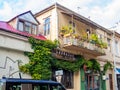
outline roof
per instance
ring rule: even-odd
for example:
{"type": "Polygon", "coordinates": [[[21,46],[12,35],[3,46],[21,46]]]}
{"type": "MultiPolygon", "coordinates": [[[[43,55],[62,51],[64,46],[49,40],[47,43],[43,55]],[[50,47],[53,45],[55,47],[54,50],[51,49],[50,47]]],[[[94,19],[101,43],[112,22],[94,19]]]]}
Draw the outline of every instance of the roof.
{"type": "Polygon", "coordinates": [[[12,83],[41,83],[54,84],[58,84],[56,85],[60,84],[60,83],[50,80],[39,80],[27,79],[13,78],[2,78],[1,81],[12,83]]]}
{"type": "Polygon", "coordinates": [[[30,33],[20,31],[14,28],[9,24],[6,22],[0,21],[0,30],[2,30],[16,34],[23,36],[29,37],[33,37],[40,40],[45,40],[47,39],[43,36],[41,35],[35,36],[37,35],[28,34],[30,33]]]}
{"type": "Polygon", "coordinates": [[[18,17],[23,15],[27,13],[30,13],[34,18],[37,22],[39,24],[41,23],[36,19],[31,11],[27,11],[23,13],[16,16],[7,22],[10,22],[16,18],[18,18],[18,17]]]}
{"type": "Polygon", "coordinates": [[[65,12],[61,12],[63,13],[70,14],[75,16],[81,19],[81,20],[91,24],[92,25],[96,26],[96,27],[101,29],[106,32],[110,34],[111,34],[113,33],[109,30],[100,25],[85,17],[67,8],[57,3],[54,4],[46,8],[35,14],[35,17],[37,17],[43,13],[45,13],[47,11],[52,9],[56,7],[64,11],[65,12]]]}

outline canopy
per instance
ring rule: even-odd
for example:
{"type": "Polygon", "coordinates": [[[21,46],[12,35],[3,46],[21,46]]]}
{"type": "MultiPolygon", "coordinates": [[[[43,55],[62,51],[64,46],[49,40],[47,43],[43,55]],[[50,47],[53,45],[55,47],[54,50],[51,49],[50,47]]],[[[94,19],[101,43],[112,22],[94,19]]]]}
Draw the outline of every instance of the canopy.
{"type": "Polygon", "coordinates": [[[115,72],[116,70],[116,74],[120,74],[120,68],[116,68],[115,72]]]}

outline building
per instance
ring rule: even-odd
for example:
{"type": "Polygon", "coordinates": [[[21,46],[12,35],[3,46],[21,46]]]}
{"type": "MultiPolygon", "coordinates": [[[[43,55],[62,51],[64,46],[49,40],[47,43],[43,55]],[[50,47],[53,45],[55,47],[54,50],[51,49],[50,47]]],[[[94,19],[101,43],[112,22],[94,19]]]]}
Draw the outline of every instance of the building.
{"type": "MultiPolygon", "coordinates": [[[[58,50],[60,53],[60,55],[59,54],[57,58],[62,58],[63,60],[70,60],[68,61],[74,60],[74,56],[77,55],[83,55],[86,59],[90,59],[92,58],[97,59],[101,66],[101,69],[103,69],[103,65],[108,61],[112,63],[113,65],[114,59],[113,51],[116,51],[115,52],[115,58],[117,62],[116,63],[117,68],[120,68],[119,62],[120,55],[119,50],[120,46],[119,44],[120,40],[119,36],[120,36],[118,33],[115,33],[115,49],[113,50],[113,44],[112,46],[113,38],[113,32],[112,32],[105,28],[94,22],[89,19],[82,16],[57,3],[56,3],[35,14],[35,16],[37,19],[41,24],[39,25],[40,29],[39,33],[43,35],[48,39],[53,40],[57,39],[60,43],[60,46],[58,50]],[[106,42],[103,44],[107,43],[108,44],[101,47],[94,45],[96,44],[91,44],[91,42],[89,42],[90,36],[93,34],[95,34],[101,42],[106,42]],[[66,55],[67,59],[64,58],[66,57],[58,57],[61,56],[63,56],[63,52],[67,54],[66,55]],[[72,55],[72,59],[68,56],[72,55]]],[[[96,74],[92,75],[90,73],[86,72],[84,72],[81,68],[79,72],[72,73],[74,72],[70,72],[64,76],[64,73],[63,75],[64,77],[68,78],[69,84],[67,82],[67,78],[66,80],[64,84],[69,90],[89,90],[96,87],[95,86],[94,84],[99,83],[98,77],[100,76],[96,74]]],[[[114,75],[114,70],[109,70],[102,80],[104,80],[104,84],[105,86],[101,88],[100,85],[97,85],[98,88],[102,90],[115,90],[114,75]]]]}
{"type": "Polygon", "coordinates": [[[0,74],[0,78],[2,78],[4,76],[9,78],[13,77],[14,78],[18,78],[22,77],[23,78],[27,78],[31,76],[24,74],[23,74],[20,72],[19,71],[18,65],[21,61],[23,65],[24,64],[29,62],[29,58],[24,55],[24,51],[33,52],[32,48],[31,50],[31,46],[28,41],[28,37],[32,36],[37,39],[43,40],[47,40],[46,39],[44,36],[40,35],[37,33],[38,29],[38,25],[40,24],[35,18],[31,12],[32,11],[28,11],[26,12],[21,14],[15,17],[9,21],[7,22],[0,21],[0,72],[3,72],[0,74]]]}

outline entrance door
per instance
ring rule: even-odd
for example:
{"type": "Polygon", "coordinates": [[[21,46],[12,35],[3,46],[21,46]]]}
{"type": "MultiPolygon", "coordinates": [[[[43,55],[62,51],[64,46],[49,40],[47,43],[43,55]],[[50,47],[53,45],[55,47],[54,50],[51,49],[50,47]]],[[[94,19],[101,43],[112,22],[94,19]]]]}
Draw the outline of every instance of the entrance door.
{"type": "Polygon", "coordinates": [[[112,74],[109,74],[109,80],[110,90],[113,90],[113,85],[112,74]]]}
{"type": "Polygon", "coordinates": [[[118,90],[120,90],[120,74],[117,74],[117,82],[118,90]]]}
{"type": "Polygon", "coordinates": [[[100,79],[99,81],[99,76],[95,75],[86,75],[86,90],[99,90],[100,85],[99,83],[100,79]]]}

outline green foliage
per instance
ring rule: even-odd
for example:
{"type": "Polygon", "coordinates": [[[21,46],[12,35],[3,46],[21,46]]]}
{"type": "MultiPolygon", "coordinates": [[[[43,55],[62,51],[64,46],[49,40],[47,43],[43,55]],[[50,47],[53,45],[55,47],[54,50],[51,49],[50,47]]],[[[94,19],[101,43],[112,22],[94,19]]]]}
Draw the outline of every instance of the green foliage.
{"type": "Polygon", "coordinates": [[[52,67],[55,67],[59,69],[63,69],[75,72],[76,71],[80,70],[80,66],[81,68],[85,60],[82,56],[78,56],[76,61],[72,62],[64,60],[55,59],[51,61],[52,65],[52,67]]]}
{"type": "Polygon", "coordinates": [[[97,45],[101,48],[107,48],[107,43],[102,41],[103,40],[99,39],[97,34],[91,34],[90,38],[90,42],[97,45]]]}
{"type": "Polygon", "coordinates": [[[88,40],[86,31],[83,29],[81,29],[80,32],[80,36],[83,41],[84,41],[88,40]]]}
{"type": "Polygon", "coordinates": [[[51,71],[51,66],[50,61],[53,59],[51,55],[51,50],[57,46],[56,43],[53,42],[48,40],[45,41],[37,40],[33,38],[29,38],[29,42],[31,43],[33,50],[34,48],[34,53],[29,52],[25,52],[25,56],[26,55],[28,56],[30,61],[29,62],[29,63],[24,65],[20,67],[20,70],[25,73],[27,73],[31,75],[33,79],[50,79],[51,71]]]}
{"type": "Polygon", "coordinates": [[[103,68],[103,73],[104,75],[107,71],[107,70],[112,68],[114,66],[108,61],[107,61],[103,68]]]}
{"type": "Polygon", "coordinates": [[[60,69],[63,69],[71,71],[78,71],[83,64],[84,62],[84,58],[81,56],[77,57],[77,60],[74,62],[73,62],[62,60],[57,59],[53,57],[51,52],[52,50],[53,49],[57,47],[57,43],[58,43],[57,41],[53,42],[48,40],[45,41],[37,40],[33,38],[29,38],[29,42],[31,43],[31,46],[34,50],[33,54],[32,52],[25,52],[25,55],[29,57],[29,63],[24,65],[20,66],[20,70],[25,73],[27,73],[31,75],[33,79],[50,79],[51,77],[51,73],[52,73],[51,71],[52,67],[60,69]]]}
{"type": "Polygon", "coordinates": [[[60,33],[64,35],[67,34],[72,34],[74,31],[72,27],[72,25],[65,25],[67,26],[62,26],[61,31],[60,29],[60,33]]]}
{"type": "Polygon", "coordinates": [[[91,42],[91,43],[95,44],[98,43],[98,38],[97,34],[91,34],[90,38],[91,42]]]}
{"type": "Polygon", "coordinates": [[[84,63],[87,67],[87,69],[92,70],[92,72],[99,72],[100,70],[100,65],[97,61],[96,59],[92,59],[88,60],[84,63]]]}
{"type": "MultiPolygon", "coordinates": [[[[29,63],[28,63],[24,65],[20,65],[20,70],[23,72],[31,75],[33,79],[50,79],[51,77],[52,72],[52,68],[62,69],[71,71],[76,72],[74,71],[79,71],[81,67],[83,67],[84,64],[87,65],[87,68],[94,71],[95,72],[101,71],[100,70],[100,65],[95,59],[87,60],[82,56],[76,56],[77,60],[73,62],[68,61],[64,60],[60,60],[55,58],[52,56],[52,52],[51,52],[53,49],[57,47],[58,42],[57,41],[53,42],[48,40],[45,41],[37,40],[33,38],[29,38],[29,42],[31,43],[31,46],[34,51],[35,52],[25,52],[25,55],[29,57],[29,63]]],[[[106,64],[105,65],[104,71],[106,72],[109,69],[110,65],[110,63],[108,63],[106,64]]]]}

